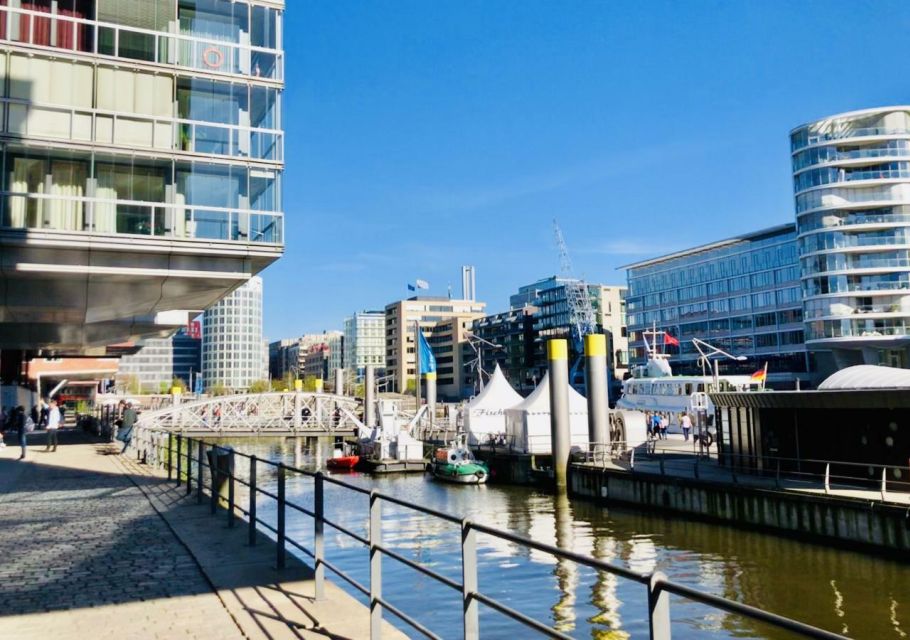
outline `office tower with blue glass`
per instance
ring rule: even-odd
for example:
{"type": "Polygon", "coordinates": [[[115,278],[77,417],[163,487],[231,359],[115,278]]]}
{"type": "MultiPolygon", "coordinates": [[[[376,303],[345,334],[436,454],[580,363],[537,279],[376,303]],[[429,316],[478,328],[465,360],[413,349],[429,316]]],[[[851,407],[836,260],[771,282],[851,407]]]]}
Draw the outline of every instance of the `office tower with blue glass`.
{"type": "Polygon", "coordinates": [[[804,342],[803,311],[795,224],[785,224],[628,265],[627,317],[630,349],[630,367],[647,363],[643,333],[654,327],[678,339],[681,344],[668,348],[674,373],[700,375],[702,370],[692,338],[702,339],[737,356],[746,356],[746,362],[725,361],[722,366],[726,373],[751,373],[768,363],[768,383],[773,386],[793,388],[798,380],[808,382],[812,363],[804,342]]]}
{"type": "Polygon", "coordinates": [[[910,179],[910,106],[870,109],[833,116],[795,128],[790,135],[800,262],[805,300],[806,342],[818,359],[820,368],[831,371],[857,364],[877,364],[910,368],[910,179]]]}
{"type": "Polygon", "coordinates": [[[0,4],[0,172],[2,179],[0,209],[0,348],[42,348],[60,352],[89,352],[111,342],[169,334],[277,259],[283,253],[281,96],[283,91],[282,2],[272,0],[20,0],[0,4]]]}

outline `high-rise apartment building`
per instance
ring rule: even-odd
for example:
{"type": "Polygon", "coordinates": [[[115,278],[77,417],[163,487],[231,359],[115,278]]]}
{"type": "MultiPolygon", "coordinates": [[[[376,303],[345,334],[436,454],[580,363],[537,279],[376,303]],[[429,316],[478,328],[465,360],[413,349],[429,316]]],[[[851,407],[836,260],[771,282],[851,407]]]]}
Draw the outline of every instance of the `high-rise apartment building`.
{"type": "Polygon", "coordinates": [[[23,0],[0,3],[0,168],[0,348],[82,352],[127,339],[167,335],[279,257],[284,249],[281,186],[283,143],[281,105],[284,71],[281,0],[23,0]]]}
{"type": "Polygon", "coordinates": [[[261,278],[253,277],[245,284],[205,312],[203,318],[202,366],[205,388],[220,384],[232,390],[246,390],[254,381],[264,379],[262,325],[263,284],[261,278]]]}
{"type": "Polygon", "coordinates": [[[723,361],[723,369],[730,373],[751,373],[768,363],[768,382],[792,389],[797,378],[807,382],[811,363],[804,344],[803,313],[795,224],[785,224],[628,265],[627,317],[630,348],[630,365],[644,365],[647,360],[643,333],[654,327],[680,340],[679,348],[671,347],[671,362],[675,374],[701,374],[699,355],[691,340],[698,337],[737,356],[746,356],[746,362],[723,361]]]}
{"type": "Polygon", "coordinates": [[[415,326],[419,325],[434,352],[437,363],[437,393],[440,400],[457,400],[470,395],[473,382],[469,374],[465,373],[463,347],[473,322],[484,315],[485,303],[471,300],[459,300],[440,297],[429,297],[419,296],[391,303],[385,307],[385,329],[386,373],[392,377],[394,389],[402,393],[413,387],[416,376],[415,326]]]}
{"type": "Polygon", "coordinates": [[[344,326],[344,336],[345,366],[350,370],[352,374],[358,381],[362,378],[366,365],[374,365],[378,376],[383,375],[385,367],[385,311],[360,311],[345,319],[344,326]]]}
{"type": "Polygon", "coordinates": [[[118,384],[127,387],[135,383],[140,392],[153,393],[168,392],[175,377],[181,380],[189,390],[193,390],[197,376],[202,376],[201,365],[202,344],[200,325],[199,321],[194,321],[188,329],[181,329],[171,338],[145,340],[142,347],[136,354],[123,356],[120,360],[116,379],[118,384]]]}
{"type": "Polygon", "coordinates": [[[910,106],[871,109],[832,116],[794,129],[790,136],[801,274],[805,301],[806,344],[816,357],[821,371],[830,372],[855,364],[879,364],[910,368],[910,106]]]}

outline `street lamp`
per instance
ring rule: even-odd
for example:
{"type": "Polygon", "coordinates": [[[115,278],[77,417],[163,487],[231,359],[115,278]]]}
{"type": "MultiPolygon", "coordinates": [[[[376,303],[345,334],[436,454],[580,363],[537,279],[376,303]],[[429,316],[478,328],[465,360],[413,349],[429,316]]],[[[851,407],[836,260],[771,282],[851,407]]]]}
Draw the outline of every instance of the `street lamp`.
{"type": "Polygon", "coordinates": [[[693,337],[692,342],[700,355],[699,361],[702,368],[702,375],[705,376],[705,365],[710,363],[711,356],[719,356],[714,360],[713,373],[713,384],[715,391],[719,390],[718,386],[719,380],[719,362],[721,358],[728,358],[737,361],[744,361],[748,359],[744,356],[735,356],[702,340],[693,337]]]}

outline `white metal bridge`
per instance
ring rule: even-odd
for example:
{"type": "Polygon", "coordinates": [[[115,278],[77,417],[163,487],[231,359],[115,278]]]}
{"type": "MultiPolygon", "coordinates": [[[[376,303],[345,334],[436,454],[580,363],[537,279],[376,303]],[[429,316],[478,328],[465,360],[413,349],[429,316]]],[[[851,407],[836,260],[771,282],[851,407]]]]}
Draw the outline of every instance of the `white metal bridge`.
{"type": "Polygon", "coordinates": [[[358,416],[360,403],[356,398],[322,393],[277,392],[212,397],[187,403],[177,402],[171,406],[144,412],[138,417],[137,426],[193,434],[253,435],[257,434],[342,435],[358,434],[365,427],[358,416]]]}

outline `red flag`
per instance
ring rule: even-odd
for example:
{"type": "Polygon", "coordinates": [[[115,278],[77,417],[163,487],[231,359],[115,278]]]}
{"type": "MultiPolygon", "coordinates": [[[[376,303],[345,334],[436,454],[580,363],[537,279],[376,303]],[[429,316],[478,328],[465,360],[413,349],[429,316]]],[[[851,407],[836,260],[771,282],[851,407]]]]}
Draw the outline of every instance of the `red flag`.
{"type": "Polygon", "coordinates": [[[766,378],[766,370],[762,369],[755,372],[751,375],[751,380],[755,381],[764,382],[766,378]]]}
{"type": "Polygon", "coordinates": [[[664,337],[664,345],[671,345],[679,347],[680,343],[678,339],[672,336],[665,332],[664,337]]]}

